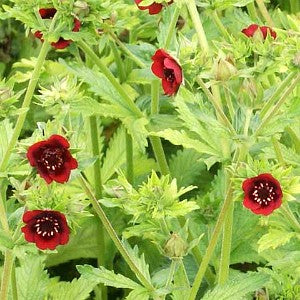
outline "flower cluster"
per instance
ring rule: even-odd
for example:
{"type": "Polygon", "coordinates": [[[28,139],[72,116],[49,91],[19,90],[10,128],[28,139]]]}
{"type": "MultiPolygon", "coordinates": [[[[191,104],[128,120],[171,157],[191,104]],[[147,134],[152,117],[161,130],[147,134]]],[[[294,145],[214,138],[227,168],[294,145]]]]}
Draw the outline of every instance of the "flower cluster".
{"type": "MultiPolygon", "coordinates": [[[[56,13],[58,11],[54,8],[41,8],[39,11],[39,13],[42,19],[52,19],[56,13]]],[[[67,47],[71,44],[72,41],[70,40],[65,40],[61,36],[57,42],[52,42],[51,44],[54,48],[59,49],[63,49],[67,47]]],[[[80,21],[76,18],[74,18],[74,26],[72,30],[74,32],[78,32],[80,29],[81,25],[80,21]]],[[[43,33],[40,31],[36,31],[33,35],[42,41],[43,41],[43,33]]]]}
{"type": "MultiPolygon", "coordinates": [[[[35,143],[28,148],[27,157],[31,166],[36,168],[40,176],[49,184],[53,181],[60,183],[64,183],[68,181],[71,170],[76,169],[78,165],[77,160],[73,158],[69,150],[69,142],[63,137],[59,135],[52,135],[49,139],[35,143]]],[[[21,229],[25,236],[25,239],[29,242],[35,243],[38,248],[43,250],[46,249],[54,250],[59,245],[63,245],[68,242],[70,231],[65,217],[61,212],[50,210],[34,210],[30,211],[26,211],[23,216],[23,222],[27,224],[21,229]]]]}

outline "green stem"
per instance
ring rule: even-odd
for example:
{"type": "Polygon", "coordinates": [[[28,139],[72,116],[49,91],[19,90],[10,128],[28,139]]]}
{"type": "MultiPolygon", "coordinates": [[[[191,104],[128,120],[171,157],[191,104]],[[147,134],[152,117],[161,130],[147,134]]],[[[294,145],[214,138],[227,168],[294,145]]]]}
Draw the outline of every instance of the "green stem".
{"type": "Polygon", "coordinates": [[[300,225],[298,221],[291,210],[287,202],[281,206],[281,210],[285,211],[284,212],[284,217],[287,218],[290,223],[297,232],[300,232],[300,225]]]}
{"type": "Polygon", "coordinates": [[[108,68],[103,64],[101,60],[94,52],[83,40],[77,42],[78,46],[83,50],[85,54],[89,56],[92,61],[99,67],[100,71],[104,74],[127,104],[129,109],[139,117],[143,117],[143,113],[137,108],[134,102],[123,88],[122,86],[117,80],[108,68]]]}
{"type": "Polygon", "coordinates": [[[113,32],[109,32],[110,35],[113,39],[118,45],[124,54],[125,54],[134,62],[141,68],[146,68],[147,66],[136,56],[125,46],[113,32]]]}
{"type": "Polygon", "coordinates": [[[218,284],[223,284],[227,281],[229,274],[230,259],[231,247],[232,235],[233,221],[234,203],[232,202],[231,201],[225,221],[224,226],[223,233],[222,248],[221,253],[220,266],[218,276],[218,284]]]}
{"type": "Polygon", "coordinates": [[[290,0],[291,13],[292,12],[294,14],[298,13],[300,10],[300,4],[299,0],[290,0]]]}
{"type": "Polygon", "coordinates": [[[171,262],[169,274],[167,280],[165,287],[166,289],[170,288],[175,272],[176,271],[177,261],[172,259],[171,262]]]}
{"type": "Polygon", "coordinates": [[[268,26],[273,27],[275,26],[273,21],[270,16],[268,11],[264,3],[264,0],[256,0],[257,5],[262,15],[266,21],[268,25],[268,26]]]}
{"type": "Polygon", "coordinates": [[[111,42],[111,46],[114,56],[117,67],[118,73],[119,78],[121,83],[125,81],[126,79],[126,74],[125,70],[123,66],[124,62],[122,60],[118,50],[114,42],[111,42]]]}
{"type": "Polygon", "coordinates": [[[169,24],[167,32],[167,35],[164,46],[163,47],[164,49],[168,49],[170,46],[170,44],[174,35],[175,30],[176,28],[176,24],[178,20],[180,12],[180,8],[177,6],[175,6],[175,8],[174,12],[172,16],[171,22],[169,24]]]}
{"type": "Polygon", "coordinates": [[[40,75],[41,69],[45,60],[47,54],[49,50],[49,45],[46,41],[42,45],[39,55],[30,80],[28,86],[24,99],[21,109],[22,112],[19,114],[14,130],[12,137],[9,143],[0,165],[0,172],[4,172],[6,168],[11,154],[16,144],[24,124],[35,89],[40,75]]]}
{"type": "MultiPolygon", "coordinates": [[[[162,140],[158,137],[154,136],[149,136],[150,140],[156,159],[157,162],[159,166],[160,172],[162,175],[166,175],[170,174],[170,172],[169,168],[161,141],[162,140]]],[[[159,89],[160,85],[159,81],[156,79],[152,81],[151,88],[151,114],[158,114],[159,112],[159,89]]]]}
{"type": "Polygon", "coordinates": [[[248,136],[248,134],[251,118],[252,114],[252,110],[251,108],[247,108],[246,111],[245,122],[243,134],[246,136],[248,136]]]}
{"type": "Polygon", "coordinates": [[[282,82],[272,95],[267,101],[264,105],[260,113],[260,119],[263,119],[265,116],[269,111],[276,101],[280,96],[286,87],[290,85],[292,81],[293,80],[295,79],[298,73],[297,71],[290,73],[282,82]]]}
{"type": "Polygon", "coordinates": [[[197,77],[196,81],[200,86],[207,97],[213,105],[216,111],[219,115],[223,122],[227,127],[232,134],[236,134],[235,130],[225,114],[224,113],[218,102],[205,85],[205,84],[200,77],[197,77]]]}
{"type": "Polygon", "coordinates": [[[215,24],[224,37],[228,42],[232,42],[230,41],[232,40],[230,35],[220,19],[218,14],[217,10],[214,10],[211,15],[212,18],[215,24]]]}
{"type": "Polygon", "coordinates": [[[291,93],[292,93],[294,89],[297,85],[300,80],[300,74],[298,74],[294,81],[290,83],[289,87],[287,88],[278,101],[268,112],[262,120],[261,123],[257,129],[254,136],[258,136],[260,132],[272,118],[273,117],[276,115],[279,110],[281,106],[286,100],[290,94],[291,93]]]}
{"type": "Polygon", "coordinates": [[[126,131],[125,135],[126,143],[126,166],[127,178],[128,182],[132,185],[134,184],[134,177],[133,158],[133,141],[131,135],[129,135],[126,131]]]}
{"type": "Polygon", "coordinates": [[[247,10],[250,16],[253,21],[259,21],[259,16],[258,16],[254,2],[252,2],[247,5],[247,10]]]}
{"type": "Polygon", "coordinates": [[[187,7],[191,17],[196,31],[200,46],[202,48],[203,52],[208,53],[209,49],[208,41],[207,40],[202,24],[197,8],[195,1],[196,0],[190,0],[186,2],[187,7]]]}
{"type": "Polygon", "coordinates": [[[2,274],[1,288],[0,295],[0,299],[3,300],[7,300],[8,298],[9,282],[10,284],[11,274],[14,262],[14,256],[12,251],[10,250],[6,250],[5,253],[4,264],[2,274]]]}
{"type": "Polygon", "coordinates": [[[15,263],[14,263],[12,268],[12,272],[11,274],[12,278],[11,278],[12,294],[12,299],[14,300],[18,300],[18,296],[17,283],[16,278],[15,263]]]}
{"type": "Polygon", "coordinates": [[[130,268],[145,288],[152,292],[155,290],[151,283],[143,274],[139,269],[132,259],[120,240],[115,231],[112,225],[106,215],[89,186],[85,179],[81,175],[79,178],[79,182],[89,198],[93,206],[93,207],[107,232],[122,256],[130,268]]]}
{"type": "Polygon", "coordinates": [[[285,163],[280,147],[280,144],[276,138],[277,137],[272,136],[271,140],[272,140],[273,147],[278,161],[280,164],[284,165],[285,163]]]}
{"type": "Polygon", "coordinates": [[[225,83],[223,86],[223,87],[225,98],[226,104],[230,117],[231,120],[235,119],[234,118],[235,112],[231,97],[231,95],[229,93],[228,88],[225,83]]]}

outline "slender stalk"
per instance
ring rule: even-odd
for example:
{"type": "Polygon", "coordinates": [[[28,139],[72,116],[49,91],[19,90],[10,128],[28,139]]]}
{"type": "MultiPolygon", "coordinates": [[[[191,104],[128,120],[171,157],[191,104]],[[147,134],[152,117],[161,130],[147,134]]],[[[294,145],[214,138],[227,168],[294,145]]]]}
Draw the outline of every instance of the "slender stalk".
{"type": "Polygon", "coordinates": [[[5,190],[3,186],[0,186],[1,187],[0,194],[0,218],[1,226],[4,231],[8,233],[10,232],[9,230],[9,226],[6,214],[5,202],[5,198],[6,188],[5,190]]]}
{"type": "Polygon", "coordinates": [[[295,72],[297,71],[290,73],[282,82],[272,95],[264,105],[260,113],[260,119],[263,119],[265,116],[269,111],[276,101],[280,96],[286,87],[290,85],[293,79],[294,80],[299,72],[295,72]]]}
{"type": "Polygon", "coordinates": [[[284,216],[290,223],[297,232],[300,232],[300,225],[298,221],[291,210],[287,202],[281,206],[281,210],[285,211],[284,212],[284,216]]]}
{"type": "Polygon", "coordinates": [[[195,0],[190,0],[186,2],[187,7],[194,25],[196,31],[200,46],[202,48],[203,52],[207,53],[209,51],[209,47],[208,43],[202,24],[199,14],[197,10],[197,6],[196,5],[195,0]]]}
{"type": "Polygon", "coordinates": [[[290,126],[286,127],[286,130],[290,136],[295,147],[295,149],[296,153],[300,154],[300,138],[290,126]]]}
{"type": "Polygon", "coordinates": [[[18,293],[17,286],[16,275],[15,268],[15,264],[14,262],[12,269],[11,276],[12,276],[11,280],[12,292],[12,296],[13,300],[18,300],[18,293]]]}
{"type": "MultiPolygon", "coordinates": [[[[126,165],[127,179],[129,183],[133,184],[134,179],[133,158],[133,144],[132,137],[126,132],[125,132],[126,152],[126,165]]],[[[112,49],[114,54],[115,60],[117,66],[119,78],[121,83],[125,82],[126,80],[126,74],[123,61],[122,60],[118,50],[114,42],[112,42],[112,49]]]]}
{"type": "Polygon", "coordinates": [[[294,14],[298,13],[300,10],[300,4],[299,0],[290,0],[290,4],[291,12],[294,14]]]}
{"type": "Polygon", "coordinates": [[[257,129],[254,136],[258,136],[260,132],[272,118],[275,114],[276,115],[279,110],[281,106],[286,100],[290,94],[291,93],[292,93],[295,87],[296,87],[300,80],[300,74],[298,74],[294,81],[289,84],[291,85],[287,88],[278,101],[268,112],[262,120],[261,123],[257,129]]]}
{"type": "Polygon", "coordinates": [[[127,135],[125,136],[126,142],[126,165],[127,179],[129,183],[133,185],[134,183],[134,177],[133,158],[133,143],[131,135],[126,132],[125,134],[127,135]]]}
{"type": "Polygon", "coordinates": [[[125,54],[134,62],[141,68],[146,68],[147,66],[136,56],[125,46],[113,32],[109,32],[110,35],[113,39],[118,45],[124,54],[125,54]]]}
{"type": "Polygon", "coordinates": [[[94,52],[89,46],[88,43],[87,45],[83,40],[77,42],[78,46],[84,51],[86,55],[88,55],[93,62],[98,66],[100,70],[107,78],[118,92],[120,95],[124,100],[132,112],[134,112],[137,116],[142,117],[143,117],[143,113],[138,109],[134,102],[120,84],[108,68],[103,64],[101,60],[94,52]]]}
{"type": "MultiPolygon", "coordinates": [[[[159,166],[161,174],[164,175],[170,174],[169,168],[161,141],[162,140],[158,137],[154,136],[150,136],[150,141],[154,151],[155,156],[159,166]]],[[[152,81],[151,88],[151,114],[158,114],[159,112],[159,89],[160,85],[159,81],[156,79],[152,81]]]]}
{"type": "Polygon", "coordinates": [[[171,23],[170,21],[169,26],[167,32],[167,36],[164,45],[163,49],[168,49],[170,46],[170,44],[174,35],[175,30],[176,28],[176,24],[178,20],[180,12],[180,8],[177,6],[175,6],[175,8],[174,12],[172,16],[171,23]]]}
{"type": "Polygon", "coordinates": [[[273,27],[275,26],[273,21],[264,3],[264,0],[256,0],[257,5],[262,15],[266,21],[268,25],[268,26],[273,27]]]}
{"type": "Polygon", "coordinates": [[[177,265],[177,261],[173,259],[172,258],[171,262],[169,274],[167,280],[165,287],[165,288],[169,289],[172,283],[172,282],[176,269],[177,265]]]}
{"type": "Polygon", "coordinates": [[[247,7],[248,14],[250,15],[251,19],[255,21],[259,21],[259,19],[256,9],[254,2],[252,2],[248,4],[247,7]]]}
{"type": "Polygon", "coordinates": [[[226,104],[229,114],[231,120],[235,119],[234,118],[235,112],[231,97],[231,95],[229,93],[228,88],[225,83],[223,86],[223,87],[225,98],[226,104]]]}
{"type": "Polygon", "coordinates": [[[10,250],[6,250],[5,253],[4,264],[3,268],[1,285],[0,298],[2,300],[7,300],[8,298],[9,283],[10,283],[12,269],[14,262],[14,256],[12,251],[10,250]]]}
{"type": "Polygon", "coordinates": [[[251,108],[247,108],[246,113],[245,119],[245,123],[243,133],[246,136],[248,136],[248,134],[251,118],[252,114],[252,110],[251,108]]]}
{"type": "Polygon", "coordinates": [[[205,85],[205,84],[200,77],[197,77],[196,81],[200,86],[207,97],[213,105],[216,111],[220,116],[220,117],[229,130],[232,134],[235,134],[235,130],[225,114],[224,113],[218,102],[205,85]]]}
{"type": "Polygon", "coordinates": [[[285,164],[285,162],[280,148],[280,144],[277,139],[276,139],[273,135],[271,139],[273,146],[278,162],[283,165],[285,164]]]}
{"type": "Polygon", "coordinates": [[[214,10],[211,15],[212,18],[215,24],[224,37],[228,42],[232,42],[230,41],[232,40],[230,35],[220,19],[218,14],[217,10],[214,10]]]}
{"type": "Polygon", "coordinates": [[[41,69],[45,60],[47,54],[49,50],[49,45],[46,41],[42,45],[37,61],[30,80],[28,86],[24,99],[21,109],[22,112],[20,113],[16,123],[12,137],[5,152],[0,165],[0,172],[5,171],[11,154],[16,144],[24,124],[35,89],[40,75],[41,69]]]}
{"type": "Polygon", "coordinates": [[[78,179],[82,187],[86,193],[92,203],[93,207],[107,232],[122,256],[130,268],[142,284],[146,288],[150,291],[154,291],[155,290],[153,286],[143,274],[139,269],[132,259],[120,240],[115,231],[112,225],[106,215],[89,186],[85,179],[81,175],[78,179]]]}
{"type": "MultiPolygon", "coordinates": [[[[94,183],[95,193],[96,198],[98,199],[102,197],[102,189],[101,166],[101,154],[99,146],[99,135],[97,117],[95,116],[89,116],[90,130],[90,134],[92,149],[92,153],[93,157],[98,157],[93,166],[94,183]]],[[[105,266],[105,248],[106,250],[105,244],[104,229],[102,224],[100,223],[99,229],[99,233],[97,237],[99,245],[97,261],[98,260],[98,265],[105,266]]],[[[104,284],[99,285],[99,289],[101,293],[101,300],[107,300],[107,288],[104,284]]]]}

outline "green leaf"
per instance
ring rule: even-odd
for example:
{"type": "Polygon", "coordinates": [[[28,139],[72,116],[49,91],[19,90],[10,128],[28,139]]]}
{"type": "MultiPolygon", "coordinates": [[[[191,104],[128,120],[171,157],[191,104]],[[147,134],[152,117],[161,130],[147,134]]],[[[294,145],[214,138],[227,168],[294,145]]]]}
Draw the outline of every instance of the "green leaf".
{"type": "Polygon", "coordinates": [[[47,285],[49,281],[47,272],[44,269],[44,264],[42,258],[38,256],[32,256],[26,255],[23,259],[19,258],[20,263],[20,267],[16,267],[16,273],[18,293],[18,300],[41,300],[45,299],[47,285]]]}
{"type": "Polygon", "coordinates": [[[120,274],[116,274],[112,271],[107,270],[103,267],[97,268],[95,268],[89,265],[84,265],[82,266],[77,266],[77,269],[84,279],[89,280],[95,281],[98,283],[102,283],[107,286],[110,286],[118,288],[125,288],[134,289],[142,287],[137,283],[130,279],[120,274]]]}
{"type": "Polygon", "coordinates": [[[206,293],[202,299],[203,300],[230,300],[234,299],[237,300],[244,299],[244,296],[264,286],[269,280],[269,276],[265,274],[250,272],[252,273],[240,274],[225,284],[221,286],[217,286],[212,290],[206,293]]]}
{"type": "Polygon", "coordinates": [[[52,300],[84,300],[88,298],[90,294],[90,293],[93,289],[98,283],[98,281],[92,278],[86,279],[81,276],[79,279],[73,279],[72,282],[64,282],[62,281],[55,284],[50,287],[48,291],[49,295],[50,296],[52,300]]]}
{"type": "Polygon", "coordinates": [[[14,243],[10,235],[2,230],[0,232],[0,248],[4,248],[5,250],[5,248],[12,249],[14,247],[14,243]]]}
{"type": "Polygon", "coordinates": [[[7,149],[7,147],[11,139],[13,132],[13,128],[11,123],[10,123],[8,118],[7,118],[0,122],[0,162],[1,164],[2,160],[2,159],[7,149]]]}
{"type": "Polygon", "coordinates": [[[258,252],[261,252],[267,249],[271,248],[275,249],[279,247],[280,246],[284,245],[288,242],[289,242],[291,238],[295,237],[297,235],[296,232],[289,232],[272,228],[270,228],[268,233],[261,237],[259,241],[258,242],[259,247],[258,248],[258,252]]]}
{"type": "Polygon", "coordinates": [[[130,292],[126,298],[126,300],[148,300],[149,298],[149,293],[146,288],[140,287],[130,292]]]}

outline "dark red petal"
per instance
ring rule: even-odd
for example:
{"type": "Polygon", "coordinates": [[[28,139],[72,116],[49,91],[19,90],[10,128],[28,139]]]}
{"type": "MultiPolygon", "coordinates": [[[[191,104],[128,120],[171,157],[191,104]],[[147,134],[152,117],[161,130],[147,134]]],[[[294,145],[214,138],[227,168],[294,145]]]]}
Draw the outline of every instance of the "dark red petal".
{"type": "Polygon", "coordinates": [[[149,14],[152,15],[157,14],[162,10],[163,6],[163,5],[158,3],[154,3],[152,4],[148,7],[149,9],[149,14]]]}
{"type": "Polygon", "coordinates": [[[30,222],[30,221],[43,212],[43,210],[33,210],[31,211],[26,211],[23,215],[23,222],[26,223],[30,222]]]}
{"type": "Polygon", "coordinates": [[[242,30],[242,34],[243,33],[248,37],[253,37],[254,34],[259,27],[260,26],[256,24],[252,24],[246,28],[242,30]]]}
{"type": "Polygon", "coordinates": [[[242,189],[243,189],[245,193],[249,193],[250,189],[253,188],[254,183],[254,179],[252,178],[248,178],[245,180],[244,181],[242,185],[242,189]]]}
{"type": "Polygon", "coordinates": [[[166,80],[167,79],[162,79],[162,86],[164,91],[166,95],[170,95],[170,96],[174,94],[175,92],[176,94],[177,89],[173,89],[175,88],[173,87],[171,82],[166,80]]]}
{"type": "Polygon", "coordinates": [[[56,42],[52,42],[51,45],[53,47],[57,49],[64,49],[70,45],[71,44],[71,40],[66,40],[62,38],[58,38],[60,39],[56,42]]]}
{"type": "Polygon", "coordinates": [[[174,72],[176,82],[180,84],[181,82],[182,84],[182,72],[181,68],[175,60],[170,58],[165,58],[164,61],[164,66],[168,69],[172,69],[174,72]]]}
{"type": "Polygon", "coordinates": [[[275,31],[273,31],[270,27],[266,26],[261,26],[260,29],[263,35],[264,39],[266,39],[268,32],[275,40],[276,36],[277,36],[275,31]]]}
{"type": "Polygon", "coordinates": [[[24,234],[24,237],[26,241],[30,242],[34,242],[35,240],[35,233],[31,231],[31,230],[29,225],[27,225],[23,227],[22,226],[21,230],[24,234]]]}
{"type": "Polygon", "coordinates": [[[60,244],[63,245],[67,244],[69,240],[69,237],[70,231],[68,227],[66,227],[66,229],[65,227],[60,235],[60,244]]]}
{"type": "Polygon", "coordinates": [[[36,31],[34,34],[34,35],[36,38],[40,39],[44,36],[43,35],[41,31],[36,31]]]}
{"type": "Polygon", "coordinates": [[[71,170],[64,164],[63,168],[61,169],[59,173],[57,173],[49,174],[50,177],[55,181],[59,183],[64,183],[68,181],[69,179],[71,170]]]}
{"type": "Polygon", "coordinates": [[[247,208],[253,210],[251,211],[259,209],[261,206],[260,204],[250,199],[249,196],[245,196],[243,203],[243,205],[247,208]]]}
{"type": "Polygon", "coordinates": [[[78,167],[78,163],[76,159],[72,157],[70,161],[68,162],[67,162],[70,169],[72,170],[77,168],[78,167]]]}
{"type": "Polygon", "coordinates": [[[39,158],[41,154],[42,153],[39,153],[41,148],[47,145],[47,142],[45,141],[40,141],[30,146],[27,151],[27,157],[29,161],[31,166],[36,166],[36,162],[39,158]]]}
{"type": "Polygon", "coordinates": [[[158,49],[152,57],[153,62],[154,61],[158,60],[162,60],[166,58],[169,58],[174,59],[163,49],[158,49]]]}
{"type": "Polygon", "coordinates": [[[39,9],[39,13],[42,19],[48,19],[54,17],[54,16],[57,11],[55,8],[41,8],[43,9],[39,9]]]}
{"type": "Polygon", "coordinates": [[[60,236],[59,234],[55,234],[53,238],[48,240],[41,237],[37,235],[36,234],[36,238],[35,242],[37,247],[42,250],[48,249],[53,250],[59,245],[60,236]]]}
{"type": "Polygon", "coordinates": [[[159,60],[161,61],[156,61],[152,64],[151,69],[154,75],[155,75],[160,78],[164,78],[165,77],[164,72],[163,65],[163,61],[159,60]]]}
{"type": "Polygon", "coordinates": [[[65,148],[69,148],[70,146],[70,145],[67,139],[66,140],[63,136],[54,134],[55,135],[53,135],[47,140],[49,144],[50,143],[55,145],[59,145],[65,148]]]}
{"type": "Polygon", "coordinates": [[[74,18],[74,26],[72,31],[74,32],[78,32],[80,29],[81,25],[80,21],[76,18],[74,18]]]}

